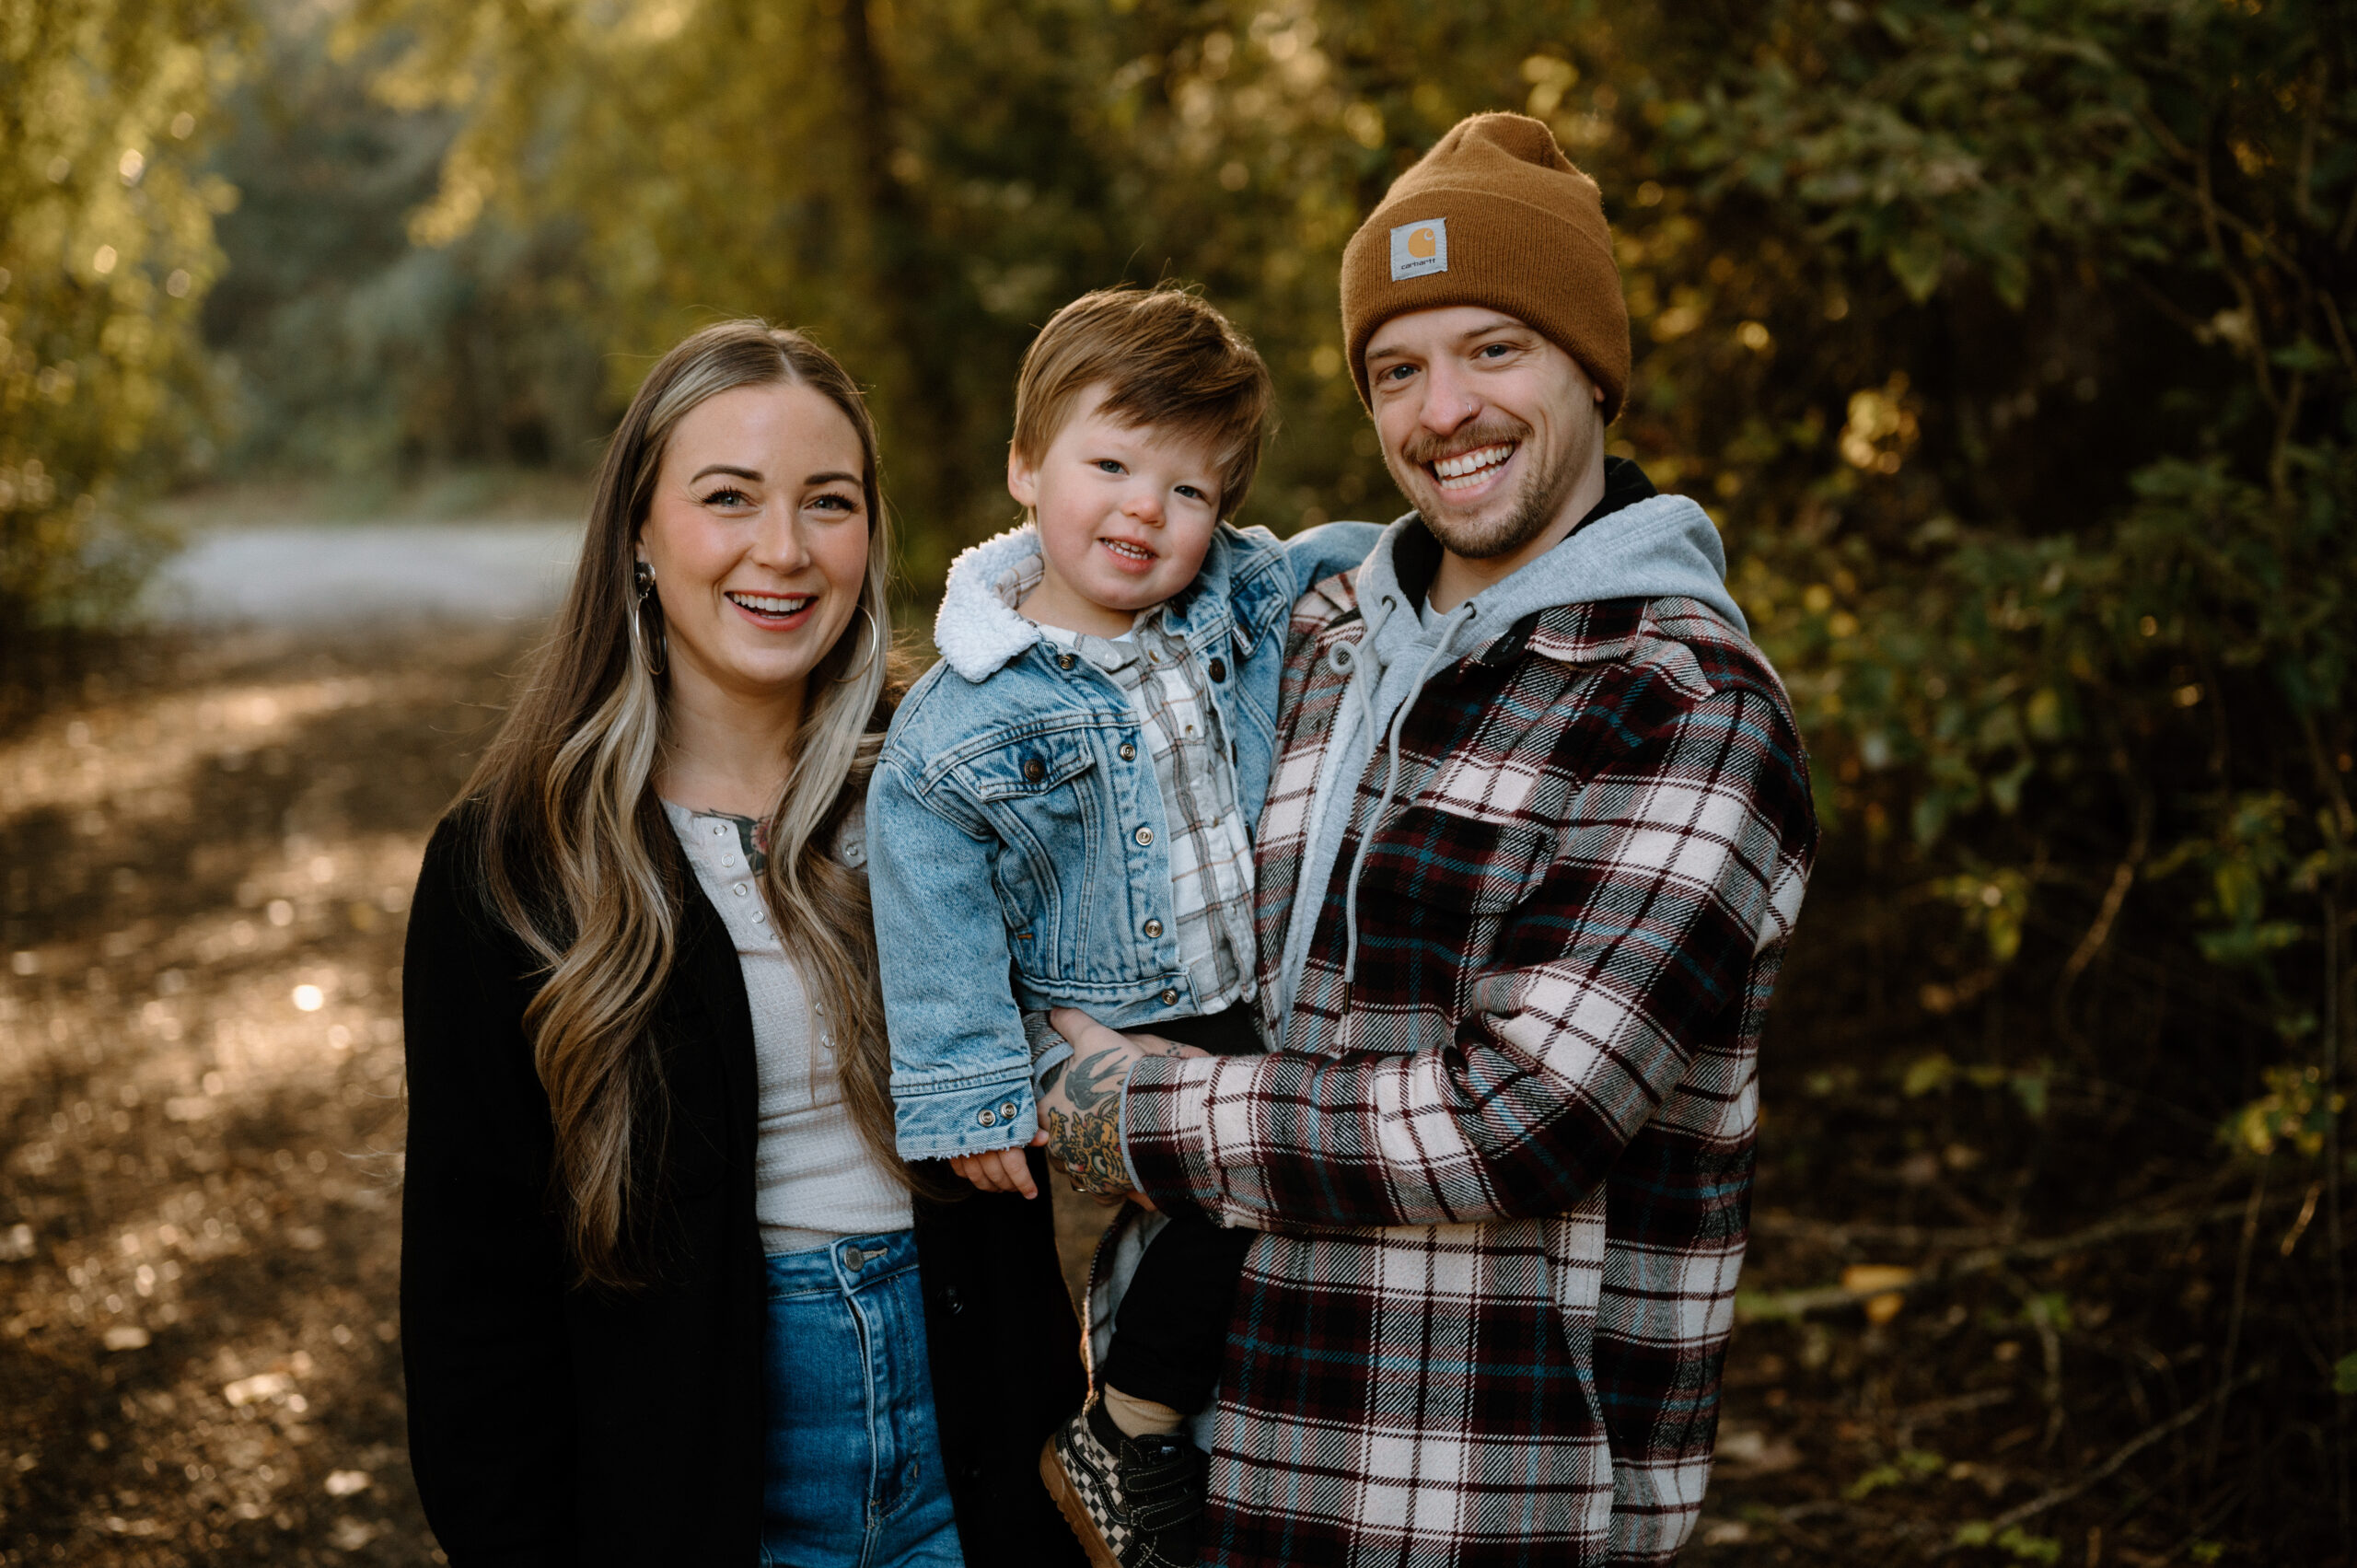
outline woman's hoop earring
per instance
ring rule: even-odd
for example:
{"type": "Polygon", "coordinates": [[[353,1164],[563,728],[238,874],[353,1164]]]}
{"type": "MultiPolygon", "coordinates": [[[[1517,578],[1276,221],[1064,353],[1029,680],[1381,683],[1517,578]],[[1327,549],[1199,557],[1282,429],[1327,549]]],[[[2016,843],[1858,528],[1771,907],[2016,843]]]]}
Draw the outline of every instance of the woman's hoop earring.
{"type": "Polygon", "coordinates": [[[856,668],[836,678],[836,683],[848,683],[864,677],[875,658],[882,642],[881,633],[872,611],[863,603],[859,608],[862,614],[867,617],[873,638],[866,655],[856,668]]]}
{"type": "Polygon", "coordinates": [[[659,600],[656,607],[656,628],[651,640],[644,633],[641,623],[642,611],[655,587],[654,574],[648,563],[640,560],[633,563],[633,581],[636,591],[630,615],[630,638],[634,655],[652,676],[662,676],[668,668],[668,646],[660,622],[659,600]]]}

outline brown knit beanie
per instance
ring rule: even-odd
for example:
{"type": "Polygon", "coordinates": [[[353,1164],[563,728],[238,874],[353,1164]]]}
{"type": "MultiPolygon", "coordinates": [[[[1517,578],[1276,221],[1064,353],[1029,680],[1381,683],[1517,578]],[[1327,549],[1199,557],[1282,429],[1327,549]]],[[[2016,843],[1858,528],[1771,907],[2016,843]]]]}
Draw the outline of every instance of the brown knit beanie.
{"type": "Polygon", "coordinates": [[[1513,112],[1467,117],[1398,180],[1346,246],[1340,284],[1347,362],[1363,402],[1369,399],[1364,353],[1377,326],[1404,312],[1452,306],[1481,306],[1512,314],[1568,352],[1603,391],[1605,421],[1617,417],[1628,382],[1631,355],[1629,321],[1598,186],[1566,159],[1545,123],[1513,112]]]}

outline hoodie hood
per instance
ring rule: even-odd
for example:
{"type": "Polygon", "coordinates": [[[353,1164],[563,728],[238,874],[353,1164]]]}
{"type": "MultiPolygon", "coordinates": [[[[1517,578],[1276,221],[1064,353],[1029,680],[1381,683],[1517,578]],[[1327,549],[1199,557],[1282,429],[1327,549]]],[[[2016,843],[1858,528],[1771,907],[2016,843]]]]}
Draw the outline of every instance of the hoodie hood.
{"type": "Polygon", "coordinates": [[[1024,567],[1041,553],[1035,526],[1028,523],[962,551],[952,563],[934,628],[935,644],[950,668],[970,682],[979,683],[1031,646],[1040,637],[1038,626],[1018,613],[1014,587],[1024,567]]]}
{"type": "MultiPolygon", "coordinates": [[[[1444,619],[1463,624],[1452,641],[1458,653],[1475,653],[1533,612],[1565,605],[1624,598],[1685,598],[1697,600],[1747,636],[1747,621],[1724,587],[1725,555],[1717,528],[1699,504],[1681,495],[1653,494],[1608,513],[1578,529],[1553,549],[1464,601],[1444,619]]],[[[1422,587],[1412,594],[1401,585],[1400,550],[1431,540],[1419,517],[1411,513],[1386,528],[1357,579],[1359,603],[1372,624],[1379,613],[1388,624],[1400,610],[1410,612],[1401,633],[1421,629],[1422,587]]]]}

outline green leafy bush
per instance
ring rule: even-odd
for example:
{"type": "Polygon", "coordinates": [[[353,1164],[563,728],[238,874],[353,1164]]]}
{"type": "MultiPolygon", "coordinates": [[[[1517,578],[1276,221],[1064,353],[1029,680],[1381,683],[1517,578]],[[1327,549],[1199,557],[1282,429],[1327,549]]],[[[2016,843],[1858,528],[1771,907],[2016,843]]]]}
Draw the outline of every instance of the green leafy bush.
{"type": "Polygon", "coordinates": [[[121,606],[161,545],[132,513],[140,492],[203,455],[211,390],[196,330],[196,309],[221,264],[212,224],[236,192],[200,172],[195,154],[215,98],[233,67],[240,12],[230,0],[50,0],[0,9],[0,644],[28,625],[92,620],[121,606]]]}

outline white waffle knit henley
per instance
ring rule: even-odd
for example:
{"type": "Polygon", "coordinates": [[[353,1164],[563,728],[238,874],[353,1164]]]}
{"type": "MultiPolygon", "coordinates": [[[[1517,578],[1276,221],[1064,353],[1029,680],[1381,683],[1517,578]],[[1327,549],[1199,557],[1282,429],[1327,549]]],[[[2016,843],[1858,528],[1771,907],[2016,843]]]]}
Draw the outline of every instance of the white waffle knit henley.
{"type": "MultiPolygon", "coordinates": [[[[842,1097],[828,1022],[812,1006],[796,966],[772,928],[751,863],[753,849],[737,816],[697,812],[667,801],[665,810],[707,898],[719,911],[737,952],[751,1014],[759,1089],[759,1128],[756,1156],[757,1213],[765,1250],[776,1254],[823,1247],[841,1237],[901,1231],[912,1224],[910,1195],[859,1136],[842,1097]]],[[[855,811],[835,845],[838,857],[857,867],[865,861],[863,815],[855,811]]]]}

